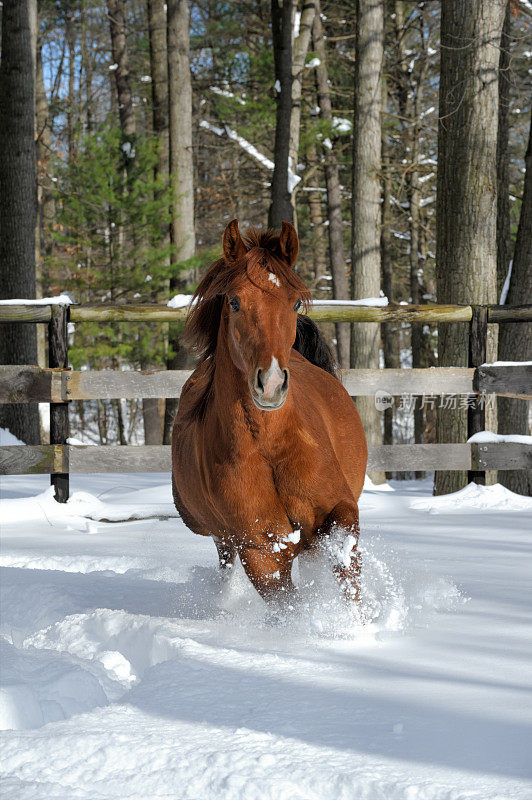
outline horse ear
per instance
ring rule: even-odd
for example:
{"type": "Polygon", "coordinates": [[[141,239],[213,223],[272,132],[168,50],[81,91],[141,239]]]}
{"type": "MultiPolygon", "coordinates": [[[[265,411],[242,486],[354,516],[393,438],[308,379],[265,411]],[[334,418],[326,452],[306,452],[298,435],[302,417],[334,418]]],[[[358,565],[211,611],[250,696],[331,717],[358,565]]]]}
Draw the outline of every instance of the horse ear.
{"type": "Polygon", "coordinates": [[[279,242],[280,248],[283,255],[291,267],[293,267],[297,259],[299,248],[299,242],[297,233],[293,225],[289,222],[283,221],[279,242]]]}
{"type": "Polygon", "coordinates": [[[239,231],[238,220],[234,218],[227,226],[224,232],[222,240],[223,246],[223,250],[226,261],[231,262],[237,261],[240,258],[246,253],[246,248],[239,231]]]}

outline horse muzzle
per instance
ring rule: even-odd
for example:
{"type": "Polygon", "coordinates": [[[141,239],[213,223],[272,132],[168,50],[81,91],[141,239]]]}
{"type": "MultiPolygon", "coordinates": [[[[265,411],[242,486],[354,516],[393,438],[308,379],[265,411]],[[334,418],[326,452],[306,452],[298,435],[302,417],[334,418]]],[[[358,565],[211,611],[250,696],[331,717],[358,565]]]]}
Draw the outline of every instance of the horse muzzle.
{"type": "Polygon", "coordinates": [[[249,381],[250,392],[254,403],[258,409],[271,411],[280,409],[283,405],[288,395],[289,383],[289,373],[288,369],[281,369],[276,358],[272,358],[269,369],[265,370],[258,368],[256,369],[252,380],[249,381]]]}

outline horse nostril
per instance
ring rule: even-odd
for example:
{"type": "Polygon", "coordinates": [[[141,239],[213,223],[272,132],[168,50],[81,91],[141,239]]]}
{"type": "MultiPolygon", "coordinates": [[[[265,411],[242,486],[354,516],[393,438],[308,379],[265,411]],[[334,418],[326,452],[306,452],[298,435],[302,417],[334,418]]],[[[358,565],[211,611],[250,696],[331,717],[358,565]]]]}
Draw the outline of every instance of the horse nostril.
{"type": "Polygon", "coordinates": [[[261,374],[262,373],[261,368],[257,370],[256,380],[257,386],[260,392],[263,393],[264,391],[264,386],[262,381],[261,374]]]}
{"type": "Polygon", "coordinates": [[[287,390],[288,386],[289,374],[287,369],[283,370],[284,376],[284,380],[282,386],[282,391],[284,392],[287,390]]]}

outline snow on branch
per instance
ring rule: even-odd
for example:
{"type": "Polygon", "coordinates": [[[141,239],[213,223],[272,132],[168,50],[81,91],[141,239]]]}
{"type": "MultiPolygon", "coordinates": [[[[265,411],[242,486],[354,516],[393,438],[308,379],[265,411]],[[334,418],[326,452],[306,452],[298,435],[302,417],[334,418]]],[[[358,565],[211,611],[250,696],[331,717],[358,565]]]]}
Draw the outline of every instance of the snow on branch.
{"type": "MultiPolygon", "coordinates": [[[[251,143],[226,124],[221,127],[214,125],[206,120],[201,120],[199,124],[201,128],[208,130],[218,136],[227,135],[228,138],[235,142],[252,158],[268,170],[273,171],[275,165],[273,161],[262,153],[251,143]]],[[[288,172],[288,189],[290,194],[301,179],[289,167],[288,172]]]]}

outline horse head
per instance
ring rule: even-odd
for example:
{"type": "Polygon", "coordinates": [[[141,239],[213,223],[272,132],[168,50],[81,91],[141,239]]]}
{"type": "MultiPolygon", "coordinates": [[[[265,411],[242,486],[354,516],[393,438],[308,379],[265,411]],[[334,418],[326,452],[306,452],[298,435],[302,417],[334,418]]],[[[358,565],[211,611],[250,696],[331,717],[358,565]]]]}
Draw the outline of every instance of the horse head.
{"type": "Polygon", "coordinates": [[[289,358],[296,336],[297,312],[308,299],[308,291],[293,271],[299,248],[296,230],[289,222],[283,222],[280,234],[249,232],[244,239],[240,234],[237,219],[227,225],[223,238],[224,259],[228,269],[234,271],[234,278],[226,289],[222,317],[227,335],[229,352],[236,367],[245,375],[253,402],[258,409],[268,411],[279,410],[283,405],[289,392],[289,358]]]}

